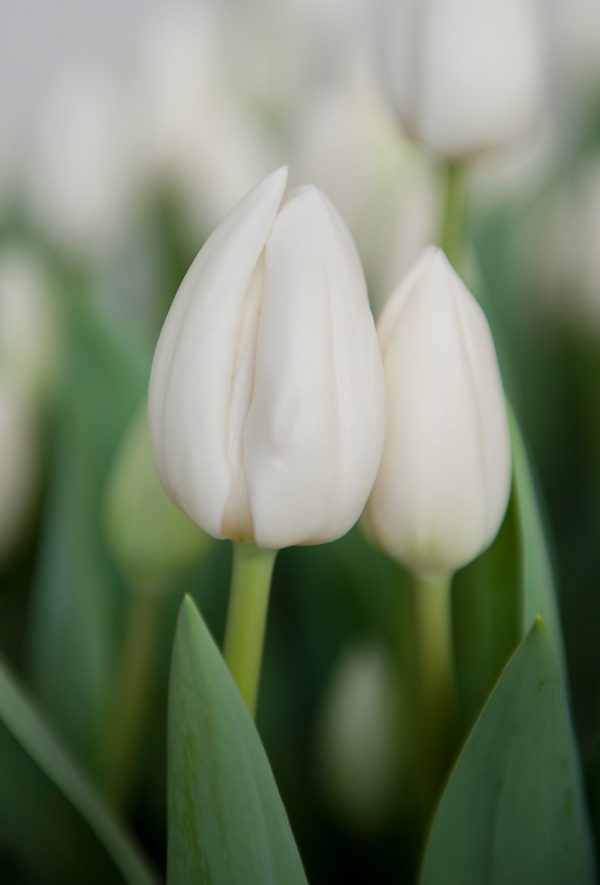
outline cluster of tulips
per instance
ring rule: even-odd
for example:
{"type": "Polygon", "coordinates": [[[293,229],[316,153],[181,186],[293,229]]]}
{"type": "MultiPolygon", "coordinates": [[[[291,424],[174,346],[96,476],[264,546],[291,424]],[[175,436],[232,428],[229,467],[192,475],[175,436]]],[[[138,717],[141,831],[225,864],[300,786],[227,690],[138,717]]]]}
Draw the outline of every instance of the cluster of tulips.
{"type": "Polygon", "coordinates": [[[151,440],[159,474],[167,492],[208,534],[267,550],[333,541],[347,532],[364,511],[365,530],[377,545],[408,567],[422,583],[448,583],[453,573],[483,551],[497,534],[510,495],[511,461],[507,413],[492,336],[482,310],[439,248],[428,247],[386,304],[376,332],[360,260],[345,223],[323,193],[310,185],[285,194],[287,169],[279,169],[249,193],[208,240],[188,272],[165,323],[153,361],[149,402],[151,440]]]}
{"type": "MultiPolygon", "coordinates": [[[[449,180],[440,246],[426,247],[385,303],[375,327],[360,258],[344,219],[321,190],[309,184],[286,191],[289,170],[280,167],[248,193],[207,240],[188,272],[172,304],[155,351],[149,390],[149,436],[158,473],[168,495],[210,536],[235,542],[234,563],[223,655],[249,712],[255,714],[272,571],[277,551],[293,545],[314,545],[335,541],[360,521],[369,540],[414,576],[418,655],[416,729],[426,770],[421,789],[427,820],[449,762],[447,752],[456,723],[451,586],[454,574],[488,548],[499,532],[511,494],[512,460],[510,420],[493,339],[484,311],[453,265],[462,261],[461,169],[473,157],[511,141],[531,125],[540,112],[544,90],[542,50],[532,6],[515,0],[501,4],[425,2],[384,4],[383,58],[388,90],[402,123],[413,136],[446,159],[449,180]]],[[[174,879],[196,855],[180,832],[169,837],[174,879]]],[[[195,812],[176,785],[170,787],[170,814],[179,822],[195,812]]],[[[184,707],[172,700],[172,729],[189,729],[184,707]]],[[[194,731],[186,731],[199,760],[208,748],[194,731]]],[[[202,836],[200,854],[210,866],[210,853],[202,836]]],[[[178,642],[172,679],[178,680],[178,642]]],[[[590,873],[589,856],[578,869],[590,873]]]]}
{"type": "MultiPolygon", "coordinates": [[[[85,819],[127,885],[152,885],[155,876],[118,828],[110,812],[126,806],[156,649],[163,591],[211,538],[233,542],[233,566],[222,651],[214,642],[195,603],[188,597],[181,606],[170,662],[167,735],[168,875],[169,885],[306,885],[306,874],[255,723],[272,580],[279,550],[337,542],[359,523],[362,549],[413,589],[408,617],[413,646],[394,660],[399,718],[403,770],[401,811],[416,848],[407,868],[422,854],[421,885],[505,883],[592,885],[595,872],[581,773],[569,712],[566,663],[550,562],[525,446],[506,396],[475,257],[468,250],[466,199],[471,163],[534,132],[546,110],[547,82],[543,29],[533,0],[381,0],[379,59],[390,105],[403,129],[436,158],[444,185],[438,243],[425,246],[387,298],[369,289],[358,248],[343,216],[325,193],[314,185],[289,186],[295,171],[281,165],[246,194],[205,241],[172,300],[153,354],[146,411],[136,415],[106,482],[105,540],[131,594],[113,695],[102,709],[113,744],[93,748],[93,762],[82,776],[0,668],[0,728],[6,721],[36,763],[85,819]],[[471,613],[471,638],[481,623],[467,593],[457,604],[458,574],[500,539],[500,579],[475,573],[474,584],[501,585],[507,601],[485,599],[490,664],[471,709],[461,710],[458,637],[471,613]],[[85,778],[92,772],[105,796],[98,799],[85,778]],[[384,304],[375,322],[370,306],[384,304]]],[[[365,568],[360,577],[368,594],[378,594],[377,578],[365,568]]],[[[382,229],[373,200],[373,231],[382,229]]],[[[477,654],[461,662],[466,675],[477,654]]],[[[359,714],[341,721],[353,728],[359,714]]]]}

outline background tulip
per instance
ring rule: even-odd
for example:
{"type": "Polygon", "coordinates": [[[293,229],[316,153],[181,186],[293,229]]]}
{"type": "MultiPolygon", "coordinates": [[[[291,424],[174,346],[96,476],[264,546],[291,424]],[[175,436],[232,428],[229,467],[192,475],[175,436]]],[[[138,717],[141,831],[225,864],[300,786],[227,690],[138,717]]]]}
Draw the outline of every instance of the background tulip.
{"type": "Polygon", "coordinates": [[[61,349],[63,344],[62,318],[58,296],[53,288],[52,280],[44,263],[36,253],[16,242],[4,243],[0,251],[0,371],[8,376],[34,408],[53,393],[59,379],[61,367],[61,349]]]}
{"type": "Polygon", "coordinates": [[[137,589],[157,592],[170,587],[173,577],[207,553],[212,543],[167,497],[158,480],[150,448],[145,402],[131,420],[109,474],[106,487],[105,519],[107,538],[115,558],[137,589]]]}
{"type": "Polygon", "coordinates": [[[152,370],[149,405],[152,446],[162,482],[171,496],[201,527],[214,536],[255,541],[258,546],[275,549],[295,544],[323,543],[344,534],[357,519],[372,485],[381,454],[384,420],[381,362],[360,261],[346,225],[324,195],[314,187],[296,188],[282,203],[288,171],[282,168],[268,177],[244,198],[205,244],[181,285],[158,342],[152,370]]]}
{"type": "Polygon", "coordinates": [[[509,497],[511,466],[510,443],[502,385],[490,331],[483,312],[440,250],[429,246],[388,302],[377,325],[383,354],[387,397],[387,425],[382,464],[365,514],[369,532],[386,551],[420,575],[447,575],[469,562],[490,544],[499,528],[509,497]]]}
{"type": "Polygon", "coordinates": [[[409,132],[435,151],[448,156],[457,157],[504,144],[521,135],[539,113],[543,98],[543,44],[541,26],[531,0],[507,0],[499,4],[492,0],[384,0],[382,20],[383,66],[389,92],[402,123],[409,132]]]}

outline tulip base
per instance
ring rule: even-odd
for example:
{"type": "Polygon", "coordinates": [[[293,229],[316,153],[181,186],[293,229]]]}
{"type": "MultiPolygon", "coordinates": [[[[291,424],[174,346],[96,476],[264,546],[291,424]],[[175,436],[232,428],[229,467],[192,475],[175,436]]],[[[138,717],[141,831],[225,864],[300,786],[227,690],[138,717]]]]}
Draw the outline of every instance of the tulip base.
{"type": "Polygon", "coordinates": [[[224,646],[224,656],[230,671],[253,718],[255,714],[262,659],[265,630],[272,573],[277,551],[263,550],[246,543],[234,543],[233,570],[224,646]]]}

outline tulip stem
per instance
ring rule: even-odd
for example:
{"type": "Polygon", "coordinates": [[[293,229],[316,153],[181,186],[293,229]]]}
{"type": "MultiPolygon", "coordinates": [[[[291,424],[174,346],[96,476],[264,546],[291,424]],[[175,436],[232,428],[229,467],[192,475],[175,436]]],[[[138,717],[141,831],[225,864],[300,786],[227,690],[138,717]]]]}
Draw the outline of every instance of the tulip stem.
{"type": "Polygon", "coordinates": [[[233,570],[224,646],[224,657],[241,694],[252,716],[255,714],[261,667],[268,605],[272,573],[277,551],[261,550],[250,543],[234,543],[233,570]]]}
{"type": "Polygon", "coordinates": [[[451,614],[451,576],[431,578],[415,578],[415,594],[419,713],[423,749],[425,754],[423,783],[424,801],[428,809],[435,798],[449,761],[456,719],[456,702],[454,680],[452,622],[451,614]]]}
{"type": "Polygon", "coordinates": [[[446,171],[445,191],[439,238],[440,245],[452,265],[456,268],[460,266],[463,257],[462,253],[465,224],[466,204],[463,169],[460,163],[456,161],[448,161],[446,171]]]}

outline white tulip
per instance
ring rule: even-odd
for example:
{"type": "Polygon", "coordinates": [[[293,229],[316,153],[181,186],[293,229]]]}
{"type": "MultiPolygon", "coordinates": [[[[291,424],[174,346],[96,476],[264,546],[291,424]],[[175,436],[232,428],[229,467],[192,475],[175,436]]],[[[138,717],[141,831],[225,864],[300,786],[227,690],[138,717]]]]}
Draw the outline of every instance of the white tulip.
{"type": "Polygon", "coordinates": [[[452,157],[470,154],[510,142],[532,124],[543,104],[544,82],[544,58],[543,32],[531,0],[383,0],[382,35],[382,61],[389,92],[402,123],[411,134],[437,152],[452,157]]]}
{"type": "Polygon", "coordinates": [[[43,262],[37,254],[23,245],[9,242],[0,249],[0,370],[12,379],[31,403],[41,399],[53,390],[60,370],[60,354],[62,341],[61,319],[57,296],[52,287],[52,281],[43,262]]]}
{"type": "Polygon", "coordinates": [[[438,176],[433,174],[433,165],[418,147],[400,132],[374,84],[364,86],[322,89],[316,99],[308,103],[307,113],[299,115],[297,134],[294,143],[297,153],[294,165],[304,178],[313,182],[331,196],[347,223],[357,244],[367,275],[375,291],[387,290],[411,264],[437,228],[439,212],[437,204],[438,176]]]}
{"type": "Polygon", "coordinates": [[[151,440],[159,474],[167,493],[206,531],[216,537],[253,540],[260,547],[276,549],[291,545],[327,542],[345,533],[358,518],[373,484],[382,451],[384,426],[384,394],[381,360],[359,257],[344,222],[325,196],[314,187],[301,187],[284,196],[288,173],[284,167],[267,177],[240,202],[205,244],[186,275],[163,327],[153,361],[149,402],[151,440]]]}
{"type": "Polygon", "coordinates": [[[562,177],[558,185],[540,205],[531,220],[532,245],[528,250],[531,272],[537,283],[533,289],[539,301],[533,306],[553,322],[563,326],[567,324],[573,332],[597,340],[600,333],[600,159],[596,158],[583,164],[572,174],[562,177]]]}
{"type": "Polygon", "coordinates": [[[318,732],[321,770],[319,779],[333,807],[345,821],[359,829],[367,829],[382,822],[390,810],[398,783],[404,773],[402,769],[406,754],[405,737],[401,729],[404,699],[390,662],[378,647],[358,646],[347,652],[341,660],[326,691],[322,715],[318,732]]]}
{"type": "Polygon", "coordinates": [[[134,118],[117,77],[102,65],[77,65],[66,70],[53,85],[36,119],[32,140],[25,197],[28,209],[34,221],[55,244],[69,254],[103,257],[119,243],[126,230],[138,197],[137,167],[133,157],[130,128],[134,118]]]}
{"type": "Polygon", "coordinates": [[[189,230],[206,232],[214,226],[239,195],[249,189],[266,168],[267,145],[256,119],[244,104],[239,89],[229,88],[228,77],[231,60],[230,37],[220,20],[223,13],[215,3],[177,5],[169,4],[154,9],[141,29],[139,43],[134,58],[133,97],[136,113],[132,123],[141,177],[150,189],[159,185],[171,189],[183,211],[184,222],[189,230]]]}
{"type": "Polygon", "coordinates": [[[502,385],[491,334],[482,310],[438,248],[428,247],[387,303],[377,326],[383,355],[387,400],[387,426],[382,462],[365,514],[365,527],[372,538],[393,557],[403,562],[415,573],[424,578],[451,574],[483,551],[496,536],[508,503],[511,472],[510,440],[502,385]]]}

